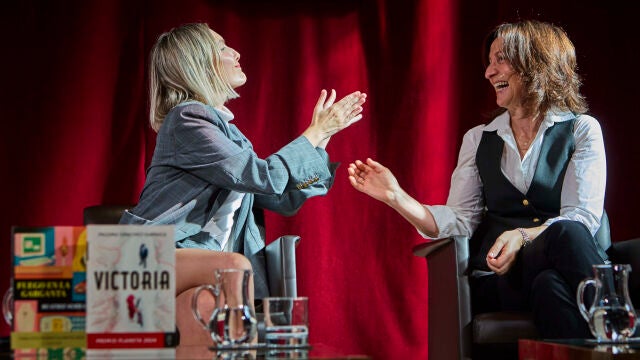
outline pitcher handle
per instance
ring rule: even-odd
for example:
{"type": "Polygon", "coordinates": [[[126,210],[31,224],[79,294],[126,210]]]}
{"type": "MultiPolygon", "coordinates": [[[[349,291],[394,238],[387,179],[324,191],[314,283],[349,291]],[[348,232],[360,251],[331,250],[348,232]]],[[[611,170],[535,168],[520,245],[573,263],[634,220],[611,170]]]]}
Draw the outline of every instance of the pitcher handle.
{"type": "Polygon", "coordinates": [[[206,290],[210,292],[214,299],[217,305],[219,294],[219,290],[218,286],[209,284],[205,284],[197,287],[195,291],[192,296],[191,307],[192,312],[195,318],[203,327],[206,331],[210,332],[209,326],[202,317],[198,308],[198,298],[202,290],[206,290]]]}
{"type": "MultiPolygon", "coordinates": [[[[596,282],[594,278],[590,278],[581,281],[578,286],[576,299],[579,310],[583,318],[589,323],[589,314],[584,304],[584,292],[587,286],[591,285],[596,287],[596,282]]],[[[594,296],[593,302],[589,308],[590,309],[595,305],[596,299],[594,296]]]]}
{"type": "Polygon", "coordinates": [[[12,325],[13,315],[13,288],[9,287],[6,291],[3,297],[2,308],[4,318],[6,323],[11,326],[12,325]]]}

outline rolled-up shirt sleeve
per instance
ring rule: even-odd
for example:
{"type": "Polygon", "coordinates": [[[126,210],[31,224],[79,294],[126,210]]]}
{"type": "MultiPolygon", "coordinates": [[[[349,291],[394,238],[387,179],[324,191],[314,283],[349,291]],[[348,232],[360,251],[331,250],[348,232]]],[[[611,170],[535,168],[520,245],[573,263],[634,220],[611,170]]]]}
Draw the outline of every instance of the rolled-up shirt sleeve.
{"type": "Polygon", "coordinates": [[[581,115],[576,121],[574,130],[575,150],[569,163],[565,174],[561,196],[561,204],[560,215],[547,220],[543,225],[549,225],[560,220],[573,220],[583,223],[590,231],[592,235],[596,233],[600,225],[603,209],[606,184],[606,157],[602,132],[599,124],[593,117],[586,115],[581,115]]]}
{"type": "MultiPolygon", "coordinates": [[[[482,192],[482,186],[475,160],[478,145],[484,125],[480,125],[470,130],[464,135],[459,155],[457,165],[452,175],[449,195],[446,205],[425,205],[433,216],[438,227],[439,233],[437,238],[443,238],[457,235],[470,236],[474,232],[481,220],[484,203],[482,192]]],[[[426,238],[431,238],[425,234],[419,233],[426,238]]]]}

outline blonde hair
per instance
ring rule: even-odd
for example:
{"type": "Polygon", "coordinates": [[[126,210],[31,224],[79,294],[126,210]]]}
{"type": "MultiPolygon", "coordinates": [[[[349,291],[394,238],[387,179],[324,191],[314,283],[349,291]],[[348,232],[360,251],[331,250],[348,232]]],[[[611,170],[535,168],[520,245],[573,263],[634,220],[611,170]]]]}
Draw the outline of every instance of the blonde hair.
{"type": "Polygon", "coordinates": [[[483,60],[487,61],[490,47],[496,38],[502,38],[504,42],[502,51],[515,70],[520,74],[525,89],[524,106],[535,114],[543,114],[553,107],[578,114],[585,113],[588,109],[585,98],[580,94],[581,79],[577,72],[577,65],[574,45],[570,40],[564,30],[559,27],[548,23],[530,20],[503,24],[498,26],[488,35],[484,45],[485,55],[483,60]]]}
{"type": "Polygon", "coordinates": [[[207,24],[201,23],[193,23],[174,28],[159,36],[151,51],[150,58],[150,73],[149,77],[150,87],[150,125],[157,132],[162,124],[165,117],[171,109],[182,102],[194,100],[213,106],[221,106],[227,101],[239,96],[227,81],[227,75],[222,65],[221,54],[215,38],[207,24]]]}

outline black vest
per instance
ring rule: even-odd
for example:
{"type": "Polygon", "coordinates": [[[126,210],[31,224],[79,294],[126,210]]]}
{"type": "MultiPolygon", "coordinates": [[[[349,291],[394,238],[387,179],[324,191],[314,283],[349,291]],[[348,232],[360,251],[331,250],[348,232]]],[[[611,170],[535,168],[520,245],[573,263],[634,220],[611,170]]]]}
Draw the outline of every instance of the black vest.
{"type": "Polygon", "coordinates": [[[486,263],[486,255],[498,236],[505,231],[521,227],[526,228],[540,226],[548,219],[559,215],[562,187],[566,170],[575,148],[573,132],[575,119],[557,123],[546,130],[539,157],[531,184],[527,193],[523,195],[502,173],[500,166],[504,145],[504,141],[498,136],[496,131],[483,133],[476,155],[476,163],[483,186],[483,195],[485,203],[485,211],[483,219],[470,240],[470,269],[488,270],[486,263]]]}

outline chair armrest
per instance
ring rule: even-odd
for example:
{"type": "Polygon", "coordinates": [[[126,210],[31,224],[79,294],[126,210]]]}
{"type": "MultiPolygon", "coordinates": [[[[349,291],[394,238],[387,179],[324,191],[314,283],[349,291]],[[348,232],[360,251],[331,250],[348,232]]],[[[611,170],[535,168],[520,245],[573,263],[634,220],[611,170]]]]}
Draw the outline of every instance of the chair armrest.
{"type": "MultiPolygon", "coordinates": [[[[297,296],[296,261],[295,249],[301,239],[298,235],[286,235],[278,238],[265,247],[264,252],[265,266],[269,291],[269,296],[288,296],[293,297],[297,296]]],[[[263,309],[262,299],[256,299],[256,316],[258,320],[257,330],[258,336],[258,342],[264,342],[266,332],[263,309]]]]}
{"type": "Polygon", "coordinates": [[[84,207],[83,214],[83,219],[84,225],[97,224],[118,224],[121,217],[124,211],[132,207],[132,205],[96,205],[92,206],[84,207]]]}
{"type": "Polygon", "coordinates": [[[429,355],[429,359],[455,358],[460,359],[469,358],[471,354],[471,335],[472,325],[469,282],[467,272],[469,254],[468,237],[457,236],[451,238],[435,240],[415,246],[413,250],[414,255],[426,258],[428,270],[428,301],[429,317],[428,321],[429,355]]]}
{"type": "MultiPolygon", "coordinates": [[[[610,261],[615,264],[629,264],[632,269],[628,281],[628,288],[631,301],[635,308],[640,310],[640,238],[636,238],[634,239],[614,242],[607,251],[610,261]]],[[[640,328],[637,329],[636,334],[640,334],[640,328]]]]}
{"type": "Polygon", "coordinates": [[[424,243],[417,245],[413,248],[413,254],[417,256],[427,258],[433,253],[439,249],[445,246],[450,244],[455,239],[451,238],[446,238],[444,239],[440,239],[434,240],[424,243]]]}
{"type": "Polygon", "coordinates": [[[297,296],[296,261],[295,249],[301,239],[298,235],[286,235],[278,238],[266,246],[265,251],[265,259],[267,276],[269,287],[270,296],[288,296],[293,297],[297,296]]]}

